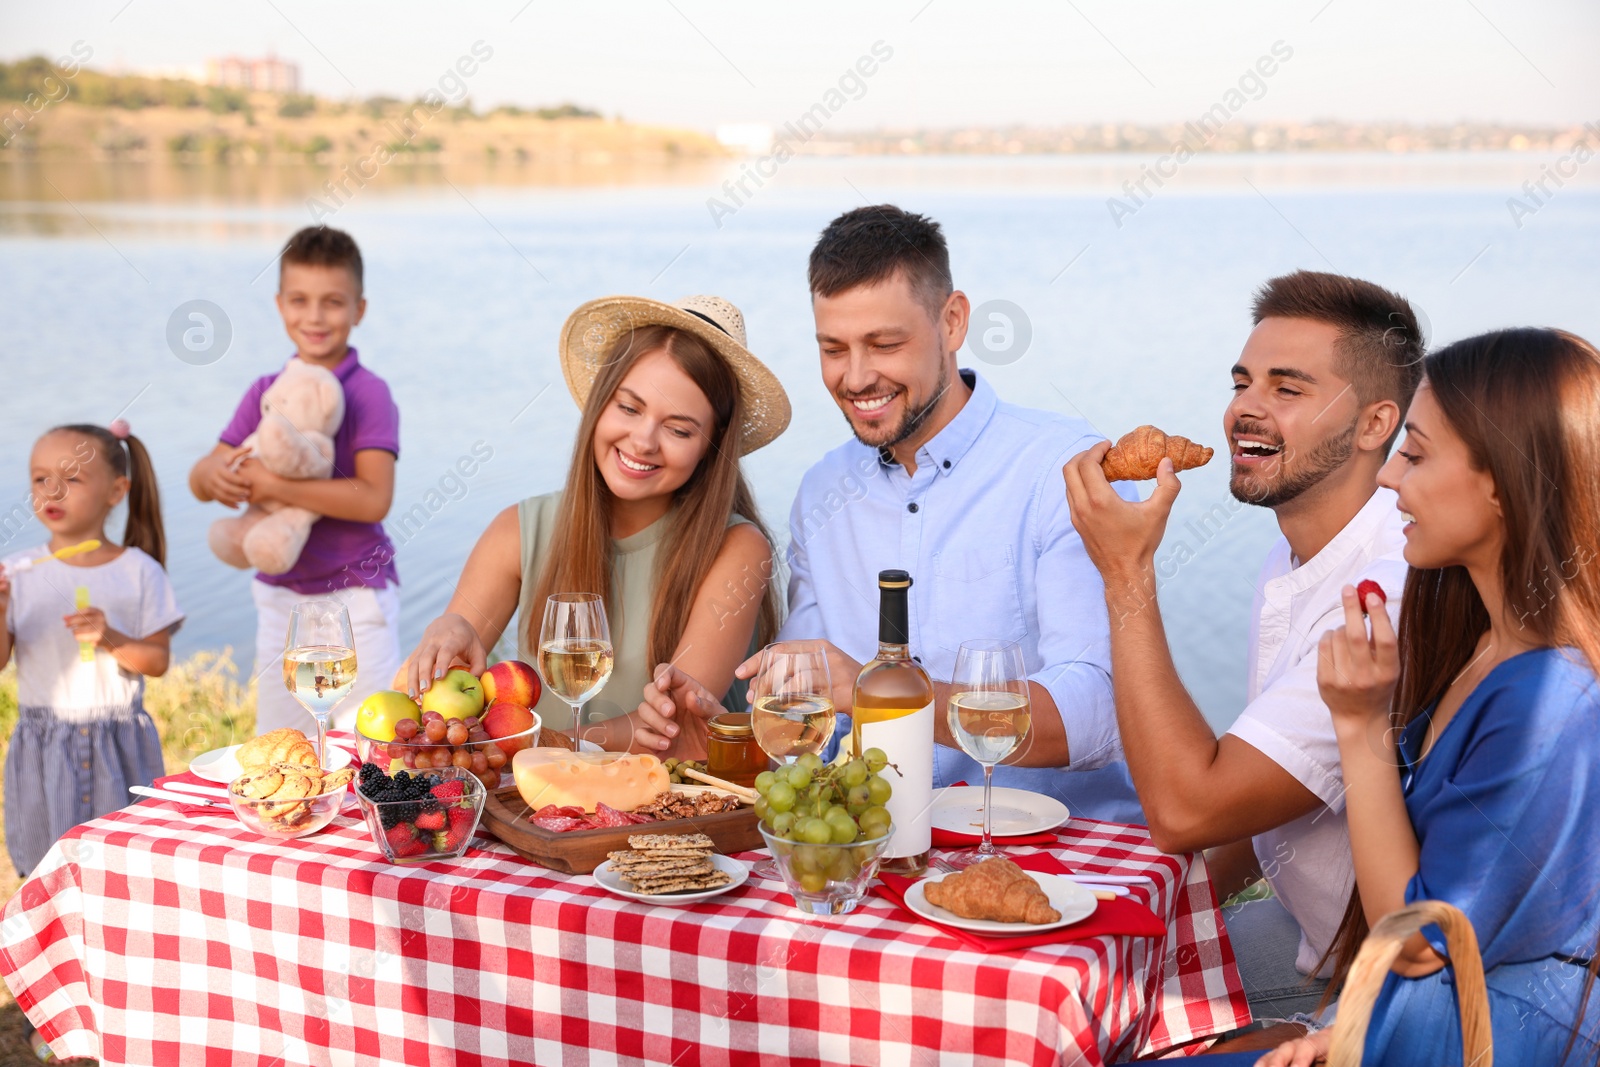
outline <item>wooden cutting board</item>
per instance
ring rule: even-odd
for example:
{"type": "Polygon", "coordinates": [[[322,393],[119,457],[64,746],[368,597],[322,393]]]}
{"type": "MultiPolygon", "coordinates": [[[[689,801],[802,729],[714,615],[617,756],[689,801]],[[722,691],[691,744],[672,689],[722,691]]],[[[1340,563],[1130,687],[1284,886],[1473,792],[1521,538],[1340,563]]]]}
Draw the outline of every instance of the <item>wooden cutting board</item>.
{"type": "Polygon", "coordinates": [[[531,810],[513,784],[488,793],[480,826],[530,862],[566,873],[589,873],[605,861],[609,852],[629,849],[628,836],[643,834],[678,834],[703,833],[711,838],[718,852],[725,854],[766,848],[753,808],[743,806],[733,811],[687,819],[669,820],[611,828],[557,832],[544,829],[529,821],[531,810]]]}

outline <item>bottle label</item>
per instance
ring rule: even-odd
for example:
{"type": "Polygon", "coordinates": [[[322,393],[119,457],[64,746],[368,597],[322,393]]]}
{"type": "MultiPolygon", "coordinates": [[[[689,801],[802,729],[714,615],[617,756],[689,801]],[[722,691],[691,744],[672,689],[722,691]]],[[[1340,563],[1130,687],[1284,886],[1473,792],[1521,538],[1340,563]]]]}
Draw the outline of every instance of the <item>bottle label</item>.
{"type": "Polygon", "coordinates": [[[931,848],[931,810],[933,799],[932,778],[934,751],[934,704],[930,703],[914,713],[883,721],[859,722],[860,752],[875,747],[883,751],[893,765],[881,773],[893,789],[887,807],[892,819],[893,833],[884,856],[888,858],[921,855],[931,848]]]}

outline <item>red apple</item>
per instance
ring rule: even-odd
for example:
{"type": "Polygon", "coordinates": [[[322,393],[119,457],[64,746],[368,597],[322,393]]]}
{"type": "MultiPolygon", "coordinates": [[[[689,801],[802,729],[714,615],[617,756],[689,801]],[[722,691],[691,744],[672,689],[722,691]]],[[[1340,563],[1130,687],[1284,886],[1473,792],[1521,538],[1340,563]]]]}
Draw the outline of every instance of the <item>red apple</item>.
{"type": "Polygon", "coordinates": [[[486,706],[501,700],[530,709],[537,704],[542,692],[542,683],[535,669],[525,662],[510,660],[497,663],[484,672],[480,677],[486,706]]]}
{"type": "Polygon", "coordinates": [[[531,738],[515,736],[526,732],[534,725],[535,717],[529,709],[518,704],[502,700],[491,705],[482,718],[481,722],[484,729],[508,757],[529,746],[531,738]]]}

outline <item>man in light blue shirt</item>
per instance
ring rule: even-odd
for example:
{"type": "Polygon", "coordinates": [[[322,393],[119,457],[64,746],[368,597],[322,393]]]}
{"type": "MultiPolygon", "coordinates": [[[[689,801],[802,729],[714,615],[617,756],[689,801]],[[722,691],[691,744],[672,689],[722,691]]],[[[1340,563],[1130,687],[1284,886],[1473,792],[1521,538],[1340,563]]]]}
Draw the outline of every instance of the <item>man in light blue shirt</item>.
{"type": "MultiPolygon", "coordinates": [[[[1109,627],[1101,578],[1071,523],[1061,471],[1067,460],[1102,439],[1085,421],[1001,402],[986,381],[955,363],[968,326],[968,299],[952,285],[945,242],[936,222],[887,205],[851,210],[828,225],[811,256],[810,278],[823,378],[856,437],[827,454],[804,475],[791,515],[789,615],[779,638],[829,641],[835,706],[848,709],[856,675],[878,646],[877,572],[896,567],[910,571],[910,646],[936,686],[935,787],[981,780],[982,768],[956,747],[944,714],[956,652],[964,641],[986,638],[1014,639],[1022,648],[1031,686],[1032,734],[1016,755],[995,771],[995,783],[1055,795],[1076,815],[1123,822],[1144,822],[1121,755],[1110,677],[1109,627]]],[[[636,717],[636,740],[646,749],[661,750],[697,716],[678,716],[680,707],[711,714],[716,703],[682,672],[662,666],[636,717]]],[[[754,658],[738,668],[740,678],[755,672],[754,658]]]]}

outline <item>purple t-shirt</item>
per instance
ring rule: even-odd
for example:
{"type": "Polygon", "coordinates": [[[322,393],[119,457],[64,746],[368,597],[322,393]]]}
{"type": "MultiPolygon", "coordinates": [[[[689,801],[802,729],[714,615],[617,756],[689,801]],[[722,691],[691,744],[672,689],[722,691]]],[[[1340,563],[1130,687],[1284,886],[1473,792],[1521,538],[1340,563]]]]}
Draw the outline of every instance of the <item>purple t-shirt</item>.
{"type": "MultiPolygon", "coordinates": [[[[280,575],[257,574],[257,580],[311,596],[357,586],[380,588],[400,582],[393,562],[394,548],[380,523],[365,523],[322,517],[314,525],[294,567],[280,575]]],[[[385,381],[359,364],[357,351],[353,346],[333,372],[340,381],[345,395],[345,416],[334,436],[334,465],[331,478],[354,478],[356,452],[378,448],[399,457],[399,413],[385,381]]],[[[277,373],[259,378],[247,390],[232,419],[219,436],[220,442],[236,448],[259,426],[261,394],[277,379],[277,373]]]]}

